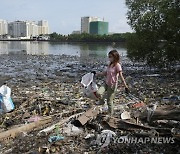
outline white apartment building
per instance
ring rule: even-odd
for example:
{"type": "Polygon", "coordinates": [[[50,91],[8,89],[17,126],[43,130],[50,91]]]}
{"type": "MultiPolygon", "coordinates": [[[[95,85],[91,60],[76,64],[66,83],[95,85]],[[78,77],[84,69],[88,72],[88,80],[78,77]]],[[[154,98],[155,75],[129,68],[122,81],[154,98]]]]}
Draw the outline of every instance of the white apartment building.
{"type": "Polygon", "coordinates": [[[30,38],[32,36],[37,36],[41,34],[49,34],[49,29],[48,22],[44,20],[40,21],[39,21],[37,25],[34,21],[15,21],[8,24],[8,34],[15,38],[22,37],[30,38]]]}
{"type": "Polygon", "coordinates": [[[8,24],[6,20],[4,20],[0,19],[0,35],[8,34],[8,24]]]}
{"type": "Polygon", "coordinates": [[[38,21],[38,27],[39,25],[38,33],[41,34],[49,34],[49,30],[48,21],[44,20],[40,20],[42,21],[38,21]]]}
{"type": "Polygon", "coordinates": [[[28,26],[26,22],[22,21],[15,21],[8,24],[8,34],[15,38],[20,37],[27,37],[28,35],[28,26]]]}
{"type": "Polygon", "coordinates": [[[28,33],[28,37],[32,36],[36,36],[39,35],[38,28],[39,30],[39,26],[33,21],[32,23],[32,21],[28,21],[27,23],[26,21],[28,28],[27,27],[28,33]]]}
{"type": "Polygon", "coordinates": [[[88,17],[81,17],[81,33],[89,33],[89,23],[92,21],[102,21],[102,19],[98,17],[92,17],[86,16],[88,17]]]}

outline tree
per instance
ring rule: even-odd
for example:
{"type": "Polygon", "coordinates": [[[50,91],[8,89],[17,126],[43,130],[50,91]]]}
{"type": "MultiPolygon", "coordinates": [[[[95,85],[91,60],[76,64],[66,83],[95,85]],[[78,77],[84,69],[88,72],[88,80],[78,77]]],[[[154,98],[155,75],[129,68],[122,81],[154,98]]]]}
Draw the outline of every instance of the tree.
{"type": "Polygon", "coordinates": [[[128,50],[128,55],[132,60],[139,61],[145,61],[148,65],[162,67],[168,67],[174,64],[179,63],[180,57],[180,18],[179,14],[180,10],[180,0],[126,0],[126,4],[128,8],[127,19],[128,17],[128,23],[132,28],[136,32],[128,38],[128,46],[127,44],[128,50]]]}
{"type": "Polygon", "coordinates": [[[74,42],[125,42],[127,39],[129,35],[130,37],[131,33],[124,33],[109,35],[107,35],[103,34],[105,35],[89,34],[85,33],[79,34],[70,34],[66,36],[65,34],[64,36],[55,32],[54,32],[49,35],[50,36],[50,40],[53,41],[59,41],[72,42],[76,41],[74,42]]]}

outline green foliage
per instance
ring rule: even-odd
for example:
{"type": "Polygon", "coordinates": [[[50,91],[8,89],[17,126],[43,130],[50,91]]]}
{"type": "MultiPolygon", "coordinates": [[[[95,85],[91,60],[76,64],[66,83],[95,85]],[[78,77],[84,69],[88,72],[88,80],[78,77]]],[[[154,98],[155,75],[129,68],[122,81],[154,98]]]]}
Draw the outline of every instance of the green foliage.
{"type": "Polygon", "coordinates": [[[174,64],[179,63],[180,57],[180,29],[179,31],[180,23],[180,18],[179,14],[180,10],[180,0],[126,0],[126,4],[129,10],[127,14],[128,16],[128,23],[136,33],[128,37],[128,55],[132,60],[139,61],[144,61],[148,64],[152,66],[163,67],[168,67],[174,64]]]}
{"type": "Polygon", "coordinates": [[[131,36],[131,33],[126,33],[107,35],[99,35],[83,33],[81,34],[71,34],[66,36],[64,35],[58,34],[54,32],[55,33],[50,34],[50,40],[55,41],[62,41],[73,42],[71,41],[78,42],[125,42],[127,39],[130,34],[131,36]]]}
{"type": "Polygon", "coordinates": [[[56,33],[55,31],[54,33],[50,34],[50,40],[54,41],[59,40],[59,41],[63,41],[67,40],[67,37],[56,33]]]}

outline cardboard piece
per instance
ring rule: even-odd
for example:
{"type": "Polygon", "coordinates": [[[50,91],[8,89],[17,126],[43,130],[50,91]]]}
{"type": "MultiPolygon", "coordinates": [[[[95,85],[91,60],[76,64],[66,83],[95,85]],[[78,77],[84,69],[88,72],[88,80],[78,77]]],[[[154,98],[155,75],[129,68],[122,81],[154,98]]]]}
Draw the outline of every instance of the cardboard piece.
{"type": "Polygon", "coordinates": [[[97,107],[93,107],[91,108],[82,115],[77,119],[82,125],[86,124],[87,122],[88,121],[96,117],[99,112],[99,107],[95,106],[97,107]]]}

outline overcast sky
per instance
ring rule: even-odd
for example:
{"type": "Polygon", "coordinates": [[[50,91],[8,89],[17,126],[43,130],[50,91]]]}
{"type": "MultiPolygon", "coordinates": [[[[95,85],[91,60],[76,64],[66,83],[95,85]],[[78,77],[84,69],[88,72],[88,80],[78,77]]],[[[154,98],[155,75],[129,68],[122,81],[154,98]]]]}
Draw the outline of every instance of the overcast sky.
{"type": "Polygon", "coordinates": [[[72,31],[76,30],[80,30],[81,17],[86,16],[94,16],[102,18],[109,23],[109,32],[114,32],[119,33],[126,32],[130,32],[132,31],[130,27],[127,23],[126,15],[127,11],[125,4],[125,0],[0,0],[0,19],[3,19],[9,22],[17,20],[29,20],[36,21],[44,19],[44,20],[48,20],[50,28],[50,32],[56,32],[62,34],[68,34],[72,33],[72,31]]]}

